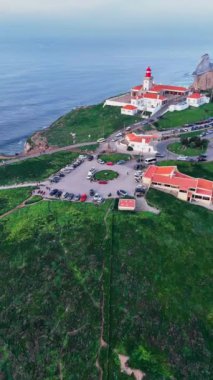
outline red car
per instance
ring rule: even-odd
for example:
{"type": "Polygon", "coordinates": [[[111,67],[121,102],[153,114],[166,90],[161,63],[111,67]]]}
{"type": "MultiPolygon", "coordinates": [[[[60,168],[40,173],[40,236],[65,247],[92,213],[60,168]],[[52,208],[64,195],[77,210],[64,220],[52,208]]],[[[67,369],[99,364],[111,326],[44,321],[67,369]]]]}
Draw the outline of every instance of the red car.
{"type": "Polygon", "coordinates": [[[113,162],[107,162],[106,165],[111,166],[115,165],[114,164],[113,162]]]}
{"type": "Polygon", "coordinates": [[[85,202],[87,198],[87,195],[86,194],[82,194],[80,198],[80,202],[85,202]]]}
{"type": "Polygon", "coordinates": [[[102,184],[106,184],[109,183],[105,180],[101,180],[97,183],[102,184]]]}

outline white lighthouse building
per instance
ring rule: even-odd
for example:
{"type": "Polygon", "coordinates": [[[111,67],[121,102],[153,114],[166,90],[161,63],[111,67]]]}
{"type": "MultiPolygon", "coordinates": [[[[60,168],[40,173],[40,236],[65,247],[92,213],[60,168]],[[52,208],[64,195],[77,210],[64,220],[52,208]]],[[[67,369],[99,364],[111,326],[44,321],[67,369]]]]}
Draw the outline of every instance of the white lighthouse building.
{"type": "Polygon", "coordinates": [[[150,91],[152,89],[153,85],[153,81],[152,72],[150,67],[149,66],[146,70],[146,71],[143,83],[143,90],[146,91],[150,91]]]}

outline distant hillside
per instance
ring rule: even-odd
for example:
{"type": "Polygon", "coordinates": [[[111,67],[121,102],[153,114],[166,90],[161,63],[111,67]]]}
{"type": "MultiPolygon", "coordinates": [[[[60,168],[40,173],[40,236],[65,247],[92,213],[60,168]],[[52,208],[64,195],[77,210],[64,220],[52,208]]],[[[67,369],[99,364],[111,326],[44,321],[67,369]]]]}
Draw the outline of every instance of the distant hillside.
{"type": "Polygon", "coordinates": [[[197,90],[206,90],[213,89],[213,64],[210,60],[210,58],[208,54],[206,54],[201,57],[201,61],[198,65],[196,69],[193,73],[195,77],[194,82],[192,86],[197,90]]]}

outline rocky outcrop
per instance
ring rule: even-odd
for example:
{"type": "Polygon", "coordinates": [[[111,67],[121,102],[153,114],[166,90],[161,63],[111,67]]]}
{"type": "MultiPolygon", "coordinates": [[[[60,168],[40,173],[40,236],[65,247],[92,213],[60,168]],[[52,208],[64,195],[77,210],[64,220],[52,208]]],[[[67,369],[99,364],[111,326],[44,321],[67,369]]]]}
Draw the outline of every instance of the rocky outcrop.
{"type": "Polygon", "coordinates": [[[37,153],[41,152],[41,153],[48,149],[49,147],[47,140],[40,132],[37,132],[30,138],[26,141],[24,148],[24,153],[27,154],[37,153]]]}
{"type": "Polygon", "coordinates": [[[201,60],[193,74],[195,77],[194,82],[192,86],[195,90],[202,90],[204,91],[213,89],[213,64],[210,60],[210,58],[208,54],[206,54],[201,57],[201,60]]]}

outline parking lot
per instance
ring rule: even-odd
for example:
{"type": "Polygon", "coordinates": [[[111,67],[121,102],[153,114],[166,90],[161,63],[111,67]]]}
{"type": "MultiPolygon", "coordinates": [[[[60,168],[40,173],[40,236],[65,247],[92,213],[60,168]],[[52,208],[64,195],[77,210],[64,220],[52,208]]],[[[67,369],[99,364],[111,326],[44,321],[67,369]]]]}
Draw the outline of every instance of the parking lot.
{"type": "Polygon", "coordinates": [[[87,194],[87,201],[92,201],[93,197],[89,195],[91,189],[93,189],[95,193],[97,193],[106,199],[111,193],[110,197],[118,197],[117,191],[121,189],[126,191],[129,195],[133,196],[137,184],[134,176],[135,172],[134,168],[130,167],[129,162],[121,165],[115,164],[113,166],[109,166],[106,164],[102,164],[98,163],[96,159],[89,161],[86,158],[79,166],[75,168],[69,173],[67,173],[62,177],[58,183],[53,183],[49,180],[42,183],[40,189],[44,192],[43,196],[47,198],[51,198],[50,193],[53,189],[57,189],[61,191],[65,194],[66,192],[71,193],[77,195],[87,194]],[[106,184],[102,184],[97,181],[87,179],[88,173],[91,168],[95,168],[96,171],[112,170],[118,173],[118,178],[107,182],[106,184]]]}

